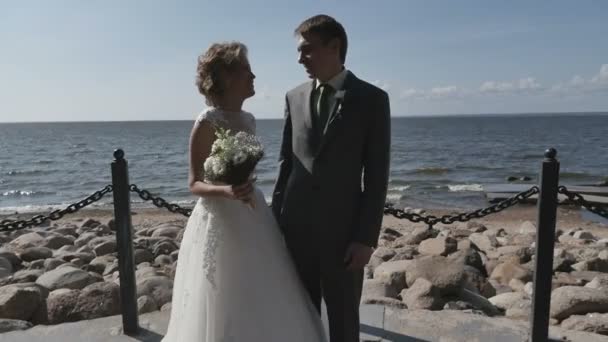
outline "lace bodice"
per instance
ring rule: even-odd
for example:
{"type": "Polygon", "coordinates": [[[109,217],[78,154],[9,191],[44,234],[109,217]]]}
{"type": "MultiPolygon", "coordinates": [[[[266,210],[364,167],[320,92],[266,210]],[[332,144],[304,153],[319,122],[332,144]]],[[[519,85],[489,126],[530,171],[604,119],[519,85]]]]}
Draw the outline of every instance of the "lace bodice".
{"type": "Polygon", "coordinates": [[[240,131],[255,135],[256,131],[256,125],[254,116],[251,113],[243,111],[237,112],[230,112],[215,108],[210,108],[203,111],[197,118],[197,122],[208,121],[213,127],[218,128],[228,129],[235,133],[240,131]]]}

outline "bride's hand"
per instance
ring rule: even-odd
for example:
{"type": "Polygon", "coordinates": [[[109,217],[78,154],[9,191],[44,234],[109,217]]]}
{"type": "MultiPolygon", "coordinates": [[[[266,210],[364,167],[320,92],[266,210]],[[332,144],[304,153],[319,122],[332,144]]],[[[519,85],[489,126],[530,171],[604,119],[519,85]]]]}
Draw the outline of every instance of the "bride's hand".
{"type": "Polygon", "coordinates": [[[240,200],[244,202],[249,202],[251,199],[253,191],[253,187],[254,179],[250,179],[245,183],[241,185],[236,186],[230,185],[225,186],[224,191],[225,196],[230,199],[236,200],[240,200]]]}

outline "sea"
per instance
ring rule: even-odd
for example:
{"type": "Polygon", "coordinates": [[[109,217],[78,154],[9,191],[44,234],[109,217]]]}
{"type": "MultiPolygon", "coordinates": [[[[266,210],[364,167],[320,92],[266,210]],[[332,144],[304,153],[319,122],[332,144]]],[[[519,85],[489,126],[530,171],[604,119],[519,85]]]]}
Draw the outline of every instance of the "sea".
{"type": "MultiPolygon", "coordinates": [[[[483,188],[490,184],[504,184],[510,176],[511,182],[536,185],[545,149],[556,148],[561,168],[560,183],[566,185],[590,185],[608,181],[608,113],[546,113],[507,115],[469,115],[392,117],[391,168],[387,201],[403,207],[470,209],[480,208],[489,205],[483,188]]],[[[0,123],[0,212],[19,212],[53,210],[83,199],[111,183],[111,164],[115,149],[122,148],[128,161],[130,182],[168,201],[186,207],[192,207],[197,198],[189,192],[187,184],[188,166],[188,140],[194,121],[181,121],[11,123],[0,123]]],[[[277,163],[283,120],[260,119],[257,123],[257,133],[267,152],[257,167],[257,184],[269,200],[277,174],[277,163]]],[[[112,195],[107,195],[92,207],[108,207],[112,205],[112,195]]],[[[151,207],[150,203],[144,203],[136,194],[132,194],[133,207],[151,207]]]]}

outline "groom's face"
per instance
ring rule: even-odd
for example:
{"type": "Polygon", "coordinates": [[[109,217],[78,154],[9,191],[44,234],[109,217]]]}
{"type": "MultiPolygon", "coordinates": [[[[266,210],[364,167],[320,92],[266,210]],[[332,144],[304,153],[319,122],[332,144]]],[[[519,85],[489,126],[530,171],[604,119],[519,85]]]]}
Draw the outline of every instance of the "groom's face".
{"type": "Polygon", "coordinates": [[[299,54],[298,62],[303,65],[310,78],[323,79],[331,68],[337,57],[339,52],[332,42],[324,43],[320,36],[312,33],[307,33],[299,36],[297,49],[299,54]]]}

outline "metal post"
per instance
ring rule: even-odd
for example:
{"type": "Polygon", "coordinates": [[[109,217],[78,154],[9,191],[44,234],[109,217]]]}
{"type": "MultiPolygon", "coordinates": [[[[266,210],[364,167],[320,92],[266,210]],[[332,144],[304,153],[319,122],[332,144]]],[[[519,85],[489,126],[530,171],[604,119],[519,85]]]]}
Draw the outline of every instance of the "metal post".
{"type": "Polygon", "coordinates": [[[120,148],[114,151],[114,160],[111,165],[116,233],[118,256],[120,284],[120,296],[123,325],[123,332],[128,335],[137,334],[139,329],[134,264],[134,256],[132,242],[132,230],[130,206],[130,194],[128,174],[128,164],[124,157],[124,153],[120,148]]]}
{"type": "Polygon", "coordinates": [[[531,322],[531,342],[544,342],[548,341],[548,334],[553,268],[553,260],[555,233],[556,215],[558,201],[557,199],[559,176],[559,161],[555,158],[557,153],[555,149],[549,148],[545,153],[540,176],[540,190],[538,202],[538,212],[534,277],[531,322]]]}

